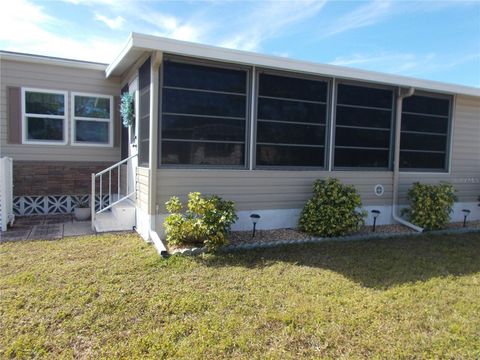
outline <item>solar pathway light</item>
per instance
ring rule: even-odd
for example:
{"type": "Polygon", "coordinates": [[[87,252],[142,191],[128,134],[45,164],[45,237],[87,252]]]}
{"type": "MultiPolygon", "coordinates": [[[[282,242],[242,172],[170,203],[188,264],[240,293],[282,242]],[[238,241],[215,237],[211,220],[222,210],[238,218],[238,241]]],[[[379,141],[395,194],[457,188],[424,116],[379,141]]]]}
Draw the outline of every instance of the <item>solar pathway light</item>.
{"type": "Polygon", "coordinates": [[[466,222],[467,218],[471,211],[468,209],[463,209],[462,211],[464,215],[463,227],[466,227],[466,222]]]}
{"type": "Polygon", "coordinates": [[[376,221],[381,212],[378,210],[375,209],[371,211],[373,218],[373,225],[372,232],[375,232],[376,225],[376,221]]]}
{"type": "Polygon", "coordinates": [[[250,216],[253,226],[252,238],[254,238],[255,237],[256,225],[260,219],[262,217],[258,214],[251,214],[250,216]]]}

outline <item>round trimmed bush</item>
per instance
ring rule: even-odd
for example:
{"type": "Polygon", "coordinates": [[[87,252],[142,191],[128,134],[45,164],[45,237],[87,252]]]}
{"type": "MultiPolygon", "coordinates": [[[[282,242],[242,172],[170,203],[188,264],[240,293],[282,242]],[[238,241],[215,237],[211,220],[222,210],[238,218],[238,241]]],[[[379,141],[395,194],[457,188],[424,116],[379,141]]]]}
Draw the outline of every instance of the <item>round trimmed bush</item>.
{"type": "Polygon", "coordinates": [[[299,221],[299,229],[313,235],[329,237],[345,235],[349,233],[357,230],[364,224],[364,220],[366,213],[362,208],[361,198],[353,185],[346,185],[341,183],[338,179],[333,178],[329,178],[325,180],[321,179],[315,181],[313,187],[313,197],[306,204],[301,213],[299,221]]]}
{"type": "Polygon", "coordinates": [[[440,229],[445,227],[450,220],[450,214],[453,208],[454,202],[456,201],[455,188],[450,183],[441,183],[436,185],[426,184],[422,184],[417,182],[412,185],[408,192],[408,197],[410,201],[410,207],[407,212],[411,222],[428,230],[440,229]]]}

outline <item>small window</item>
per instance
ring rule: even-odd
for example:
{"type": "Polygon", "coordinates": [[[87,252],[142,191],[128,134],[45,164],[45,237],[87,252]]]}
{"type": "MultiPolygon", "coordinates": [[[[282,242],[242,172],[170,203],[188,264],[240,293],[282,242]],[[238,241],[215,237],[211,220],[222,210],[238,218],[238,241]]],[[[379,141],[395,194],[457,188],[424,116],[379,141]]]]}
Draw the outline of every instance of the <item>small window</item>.
{"type": "Polygon", "coordinates": [[[161,143],[161,163],[165,165],[210,166],[245,166],[246,155],[247,79],[247,71],[242,69],[234,69],[211,65],[202,65],[166,60],[163,64],[161,143]]]}
{"type": "Polygon", "coordinates": [[[262,167],[279,167],[288,166],[315,167],[319,168],[324,167],[328,87],[328,82],[323,80],[289,76],[278,73],[272,74],[263,72],[259,74],[259,81],[257,119],[256,165],[262,167]]]}
{"type": "Polygon", "coordinates": [[[422,171],[447,171],[448,145],[450,121],[450,98],[445,96],[425,95],[414,95],[403,100],[400,151],[400,168],[404,170],[422,171]]]}
{"type": "Polygon", "coordinates": [[[67,104],[67,96],[66,92],[58,91],[22,88],[22,108],[23,130],[23,143],[30,144],[41,144],[64,145],[67,143],[67,128],[66,124],[67,104]]]}
{"type": "Polygon", "coordinates": [[[371,87],[362,85],[340,83],[337,88],[335,131],[334,162],[335,168],[360,168],[385,169],[389,167],[393,101],[393,93],[391,89],[371,87]]]}
{"type": "Polygon", "coordinates": [[[113,130],[112,124],[113,114],[113,103],[112,96],[89,94],[72,93],[73,114],[72,115],[72,145],[79,145],[112,146],[113,130]]]}

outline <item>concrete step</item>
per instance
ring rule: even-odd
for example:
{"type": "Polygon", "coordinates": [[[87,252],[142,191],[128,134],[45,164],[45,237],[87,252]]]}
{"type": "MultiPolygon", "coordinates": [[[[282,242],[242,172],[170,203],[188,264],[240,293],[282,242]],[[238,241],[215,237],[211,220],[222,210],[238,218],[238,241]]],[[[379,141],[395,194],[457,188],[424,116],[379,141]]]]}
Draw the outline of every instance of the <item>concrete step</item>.
{"type": "Polygon", "coordinates": [[[129,199],[125,199],[125,200],[113,206],[110,211],[106,211],[95,216],[94,224],[96,232],[124,231],[132,231],[136,223],[136,214],[135,205],[129,199]]]}

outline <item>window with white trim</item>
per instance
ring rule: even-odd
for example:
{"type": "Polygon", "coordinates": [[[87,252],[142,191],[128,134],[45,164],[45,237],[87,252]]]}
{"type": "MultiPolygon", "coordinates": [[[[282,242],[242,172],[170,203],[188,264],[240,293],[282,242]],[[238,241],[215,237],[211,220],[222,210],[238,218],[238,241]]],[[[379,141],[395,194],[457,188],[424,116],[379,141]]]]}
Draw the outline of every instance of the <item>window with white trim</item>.
{"type": "Polygon", "coordinates": [[[76,93],[72,93],[72,102],[73,106],[72,117],[72,145],[79,145],[113,146],[113,128],[112,124],[113,120],[113,97],[104,95],[76,93]]]}
{"type": "Polygon", "coordinates": [[[62,91],[47,90],[41,89],[22,88],[22,99],[23,143],[30,144],[44,144],[65,145],[67,141],[67,128],[66,124],[67,104],[67,93],[62,91]]]}

